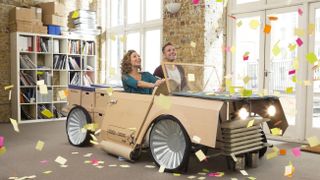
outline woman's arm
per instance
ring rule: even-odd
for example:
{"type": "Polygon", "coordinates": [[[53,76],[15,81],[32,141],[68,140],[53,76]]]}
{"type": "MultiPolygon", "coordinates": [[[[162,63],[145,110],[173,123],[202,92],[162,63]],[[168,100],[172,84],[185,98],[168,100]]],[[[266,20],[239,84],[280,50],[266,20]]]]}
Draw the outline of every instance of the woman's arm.
{"type": "Polygon", "coordinates": [[[151,83],[143,81],[138,81],[137,86],[141,88],[153,88],[157,86],[158,86],[164,82],[166,81],[163,79],[162,80],[158,80],[154,83],[151,83]]]}

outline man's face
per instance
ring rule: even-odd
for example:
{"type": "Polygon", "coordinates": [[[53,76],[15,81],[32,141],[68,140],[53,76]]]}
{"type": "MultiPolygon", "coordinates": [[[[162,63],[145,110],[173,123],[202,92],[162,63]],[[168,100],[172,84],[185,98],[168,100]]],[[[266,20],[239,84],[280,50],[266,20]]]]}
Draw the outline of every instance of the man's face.
{"type": "Polygon", "coordinates": [[[177,57],[176,51],[174,46],[170,45],[169,45],[165,47],[163,55],[164,55],[165,59],[166,59],[171,62],[173,62],[177,57]]]}

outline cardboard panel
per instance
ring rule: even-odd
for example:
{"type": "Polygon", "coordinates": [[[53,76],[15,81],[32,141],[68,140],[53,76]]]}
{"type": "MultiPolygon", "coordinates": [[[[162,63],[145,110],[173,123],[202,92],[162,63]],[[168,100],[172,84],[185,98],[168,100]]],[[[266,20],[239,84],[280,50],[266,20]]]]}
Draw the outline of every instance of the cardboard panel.
{"type": "Polygon", "coordinates": [[[60,3],[56,2],[50,2],[46,3],[42,3],[38,5],[42,8],[43,13],[44,17],[46,15],[52,15],[65,16],[66,14],[66,10],[64,5],[60,3]]]}
{"type": "Polygon", "coordinates": [[[84,91],[84,89],[81,93],[81,106],[84,106],[82,107],[93,109],[95,105],[95,92],[93,91],[84,91]]]}
{"type": "Polygon", "coordinates": [[[9,13],[9,20],[10,22],[14,22],[18,20],[23,21],[28,21],[30,22],[35,19],[35,15],[33,9],[17,7],[16,7],[12,9],[11,9],[9,13]]]}
{"type": "Polygon", "coordinates": [[[54,15],[44,15],[42,18],[43,23],[46,25],[53,25],[62,26],[66,26],[67,22],[65,18],[60,16],[54,15]]]}
{"type": "Polygon", "coordinates": [[[33,30],[32,23],[28,21],[19,21],[21,20],[17,21],[14,23],[10,24],[9,28],[10,30],[10,32],[33,32],[33,30]]]}
{"type": "Polygon", "coordinates": [[[93,119],[94,123],[97,123],[98,125],[98,129],[100,129],[102,124],[102,121],[104,117],[104,113],[98,112],[94,112],[94,117],[93,115],[94,118],[93,119]]]}
{"type": "Polygon", "coordinates": [[[109,102],[110,98],[108,94],[105,89],[97,89],[95,95],[95,108],[98,109],[102,109],[102,110],[106,108],[109,102]]]}
{"type": "Polygon", "coordinates": [[[77,89],[68,89],[68,94],[67,98],[69,106],[70,105],[81,105],[81,90],[77,89]]]}

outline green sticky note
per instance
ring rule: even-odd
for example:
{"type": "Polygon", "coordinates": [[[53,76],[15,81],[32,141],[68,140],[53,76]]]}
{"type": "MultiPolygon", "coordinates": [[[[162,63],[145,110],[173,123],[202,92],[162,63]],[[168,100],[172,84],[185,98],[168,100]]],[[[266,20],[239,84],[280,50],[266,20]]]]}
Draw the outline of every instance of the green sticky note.
{"type": "Polygon", "coordinates": [[[292,94],[293,90],[293,87],[289,87],[287,88],[286,89],[286,93],[288,94],[292,94]]]}
{"type": "Polygon", "coordinates": [[[282,135],[282,130],[279,128],[275,128],[271,129],[272,136],[273,135],[277,136],[282,135]]]}
{"type": "Polygon", "coordinates": [[[225,81],[226,85],[226,87],[230,87],[232,83],[230,79],[226,79],[226,83],[225,81]]]}
{"type": "Polygon", "coordinates": [[[244,89],[243,89],[239,92],[241,92],[241,96],[248,97],[252,95],[252,90],[244,89]]]}
{"type": "Polygon", "coordinates": [[[278,47],[278,43],[276,43],[273,48],[272,51],[274,56],[278,56],[280,54],[281,50],[279,46],[278,47]]]}
{"type": "Polygon", "coordinates": [[[216,2],[223,2],[223,0],[216,0],[216,2]]]}
{"type": "Polygon", "coordinates": [[[311,65],[312,63],[312,65],[318,60],[316,55],[312,52],[311,52],[307,54],[306,57],[306,58],[311,65]]]}
{"type": "Polygon", "coordinates": [[[248,82],[252,79],[248,76],[244,77],[243,80],[244,84],[248,84],[248,82]]]}
{"type": "Polygon", "coordinates": [[[229,91],[232,96],[235,92],[235,88],[231,86],[230,85],[229,90],[229,91]]]}
{"type": "Polygon", "coordinates": [[[52,112],[50,110],[46,109],[42,110],[44,111],[41,111],[41,115],[42,114],[48,118],[52,118],[53,116],[52,112]]]}
{"type": "Polygon", "coordinates": [[[37,75],[43,75],[45,73],[43,71],[39,71],[38,70],[37,75]]]}
{"type": "Polygon", "coordinates": [[[296,82],[297,81],[296,76],[293,76],[292,79],[293,82],[296,82]]]}

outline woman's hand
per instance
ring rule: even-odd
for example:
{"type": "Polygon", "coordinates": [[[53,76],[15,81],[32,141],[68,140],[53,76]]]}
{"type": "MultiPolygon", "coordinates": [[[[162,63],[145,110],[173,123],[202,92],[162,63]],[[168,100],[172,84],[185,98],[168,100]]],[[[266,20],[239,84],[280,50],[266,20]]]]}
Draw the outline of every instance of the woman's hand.
{"type": "Polygon", "coordinates": [[[165,79],[160,79],[162,80],[157,80],[154,85],[155,87],[160,85],[165,82],[165,79]]]}

